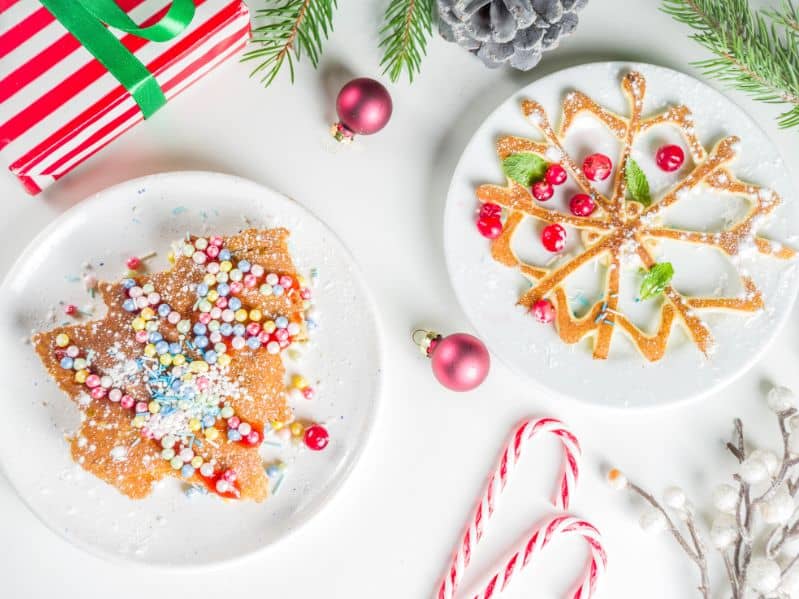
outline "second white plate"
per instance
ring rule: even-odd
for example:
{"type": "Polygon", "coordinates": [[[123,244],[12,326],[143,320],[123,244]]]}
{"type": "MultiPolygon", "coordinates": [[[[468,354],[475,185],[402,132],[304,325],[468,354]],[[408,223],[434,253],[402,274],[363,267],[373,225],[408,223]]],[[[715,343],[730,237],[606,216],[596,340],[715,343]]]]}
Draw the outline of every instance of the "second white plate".
{"type": "MultiPolygon", "coordinates": [[[[459,301],[483,339],[499,358],[549,391],[591,403],[621,407],[659,405],[707,394],[744,372],[759,357],[789,315],[799,284],[795,263],[758,255],[747,267],[756,284],[762,290],[766,308],[754,314],[703,313],[718,347],[710,359],[705,358],[675,322],[666,355],[658,362],[648,363],[622,334],[614,332],[609,360],[593,360],[588,340],[574,345],[563,344],[552,325],[541,325],[514,305],[527,284],[516,269],[506,268],[491,258],[487,241],[479,235],[475,227],[476,187],[484,183],[504,185],[505,181],[495,147],[496,139],[503,133],[541,140],[541,133],[523,118],[519,102],[529,98],[540,102],[557,128],[562,100],[569,91],[579,90],[617,114],[629,115],[629,105],[619,86],[623,74],[636,69],[648,80],[643,112],[645,117],[661,111],[668,105],[687,104],[694,114],[696,132],[707,149],[727,134],[740,136],[741,155],[729,166],[738,178],[778,191],[784,200],[760,231],[767,238],[796,248],[799,211],[790,177],[775,147],[751,119],[731,101],[702,82],[673,70],[646,64],[613,62],[589,64],[562,70],[528,85],[497,108],[474,134],[456,167],[447,199],[445,219],[445,249],[449,272],[459,301]]],[[[711,294],[715,285],[724,286],[724,277],[735,278],[730,262],[711,249],[669,247],[676,270],[675,285],[684,285],[690,294],[711,294]]],[[[612,136],[597,122],[585,117],[570,130],[565,146],[580,164],[584,155],[603,151],[616,161],[618,149],[612,136]]],[[[697,202],[679,208],[680,227],[707,230],[726,218],[721,203],[697,202]]],[[[542,264],[548,259],[538,240],[539,228],[530,225],[513,248],[530,262],[542,264]]],[[[643,147],[633,149],[633,156],[643,164],[661,143],[676,143],[680,137],[664,128],[643,147]]],[[[575,185],[565,184],[544,208],[562,208],[575,185]]],[[[668,187],[651,162],[648,174],[655,189],[668,187]]],[[[567,251],[580,251],[578,237],[573,235],[567,251]]]]}

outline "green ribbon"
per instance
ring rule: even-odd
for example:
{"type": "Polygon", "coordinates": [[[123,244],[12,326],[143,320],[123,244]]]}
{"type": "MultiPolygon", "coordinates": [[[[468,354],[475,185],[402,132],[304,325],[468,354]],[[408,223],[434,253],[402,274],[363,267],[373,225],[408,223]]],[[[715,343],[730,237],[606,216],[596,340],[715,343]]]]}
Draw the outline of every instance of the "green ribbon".
{"type": "Polygon", "coordinates": [[[53,15],[128,91],[140,108],[146,119],[166,103],[166,98],[159,84],[144,64],[135,57],[105,25],[151,41],[162,42],[172,40],[184,31],[194,17],[195,9],[194,0],[174,0],[166,14],[156,23],[147,27],[140,27],[112,0],[39,0],[53,15]]]}

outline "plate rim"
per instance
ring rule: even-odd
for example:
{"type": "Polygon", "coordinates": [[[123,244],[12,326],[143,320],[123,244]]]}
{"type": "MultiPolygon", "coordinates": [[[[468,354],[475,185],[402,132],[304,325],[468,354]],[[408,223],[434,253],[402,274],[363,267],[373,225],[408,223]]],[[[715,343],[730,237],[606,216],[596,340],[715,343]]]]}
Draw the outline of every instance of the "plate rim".
{"type": "MultiPolygon", "coordinates": [[[[600,60],[575,64],[556,70],[517,88],[498,103],[482,120],[465,144],[451,174],[444,207],[442,225],[444,255],[449,281],[462,312],[473,329],[482,335],[484,329],[477,325],[473,316],[465,307],[462,297],[462,292],[455,282],[453,259],[449,250],[451,242],[448,223],[454,203],[451,199],[456,182],[455,175],[461,167],[468,149],[476,139],[482,127],[500,110],[515,97],[531,86],[562,75],[569,71],[589,67],[602,67],[653,68],[678,74],[696,82],[722,97],[743,112],[755,127],[770,143],[776,155],[785,167],[786,174],[792,186],[796,187],[792,169],[788,165],[777,146],[758,121],[753,118],[750,113],[720,90],[699,78],[672,67],[648,62],[619,60],[600,60]]],[[[771,346],[785,327],[799,297],[799,276],[796,276],[792,286],[790,299],[783,313],[777,319],[775,327],[757,350],[735,371],[702,390],[679,398],[651,404],[633,403],[628,405],[616,404],[605,401],[591,401],[565,393],[532,376],[510,360],[496,352],[492,352],[509,370],[533,383],[541,390],[558,399],[565,399],[579,405],[622,412],[671,409],[701,400],[727,387],[749,372],[771,346]]]]}
{"type": "Polygon", "coordinates": [[[75,213],[89,209],[95,204],[104,201],[104,196],[120,189],[145,185],[155,179],[161,180],[205,177],[228,181],[234,185],[246,185],[261,193],[270,194],[282,202],[287,202],[299,209],[302,214],[317,221],[340,247],[348,261],[353,278],[363,291],[363,296],[373,322],[377,349],[376,364],[375,390],[360,442],[353,450],[352,457],[333,482],[325,495],[292,527],[284,530],[272,540],[238,554],[195,564],[186,562],[161,562],[143,561],[127,558],[118,553],[106,551],[77,537],[67,537],[28,501],[9,474],[3,455],[0,453],[0,473],[7,482],[9,487],[22,503],[47,529],[64,542],[89,554],[115,564],[156,570],[189,571],[216,568],[252,558],[271,549],[290,538],[316,518],[339,494],[372,442],[376,422],[380,414],[385,386],[385,343],[383,327],[378,306],[361,267],[349,248],[331,227],[306,206],[286,195],[276,191],[267,186],[247,178],[222,172],[201,170],[179,170],[149,174],[119,182],[86,196],[55,217],[32,238],[11,265],[0,283],[0,295],[6,290],[21,267],[38,245],[75,213]]]}

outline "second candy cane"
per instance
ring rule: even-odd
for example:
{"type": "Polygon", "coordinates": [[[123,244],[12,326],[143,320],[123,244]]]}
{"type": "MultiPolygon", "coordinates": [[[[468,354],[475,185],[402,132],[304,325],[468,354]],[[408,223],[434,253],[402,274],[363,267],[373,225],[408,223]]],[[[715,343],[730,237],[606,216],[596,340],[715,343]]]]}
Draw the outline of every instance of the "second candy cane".
{"type": "MultiPolygon", "coordinates": [[[[581,452],[579,442],[561,421],[551,418],[524,420],[516,427],[504,448],[497,466],[489,475],[486,487],[454,553],[447,572],[435,595],[437,599],[454,599],[457,588],[469,563],[474,548],[483,536],[484,526],[495,510],[497,500],[515,469],[524,447],[534,437],[540,433],[548,433],[558,438],[564,450],[564,465],[553,500],[555,507],[561,510],[567,509],[579,476],[579,460],[581,452]]],[[[493,570],[481,591],[468,596],[488,598],[504,588],[515,571],[526,565],[533,555],[545,547],[554,537],[564,534],[578,534],[587,540],[592,553],[591,563],[584,579],[579,585],[576,597],[586,599],[591,596],[597,579],[605,564],[605,555],[596,529],[588,523],[568,515],[562,515],[551,519],[533,530],[514,551],[493,570]]]]}

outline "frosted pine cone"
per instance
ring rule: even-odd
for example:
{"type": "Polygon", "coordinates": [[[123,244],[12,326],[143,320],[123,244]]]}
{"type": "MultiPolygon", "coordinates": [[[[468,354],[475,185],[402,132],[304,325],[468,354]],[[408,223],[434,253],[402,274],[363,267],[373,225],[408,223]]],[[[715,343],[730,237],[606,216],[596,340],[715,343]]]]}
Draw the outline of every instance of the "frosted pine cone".
{"type": "Polygon", "coordinates": [[[589,0],[438,0],[440,34],[447,40],[455,43],[477,55],[488,68],[495,68],[506,63],[519,70],[530,70],[539,62],[543,51],[556,47],[561,37],[571,34],[579,23],[577,13],[589,0]]]}

